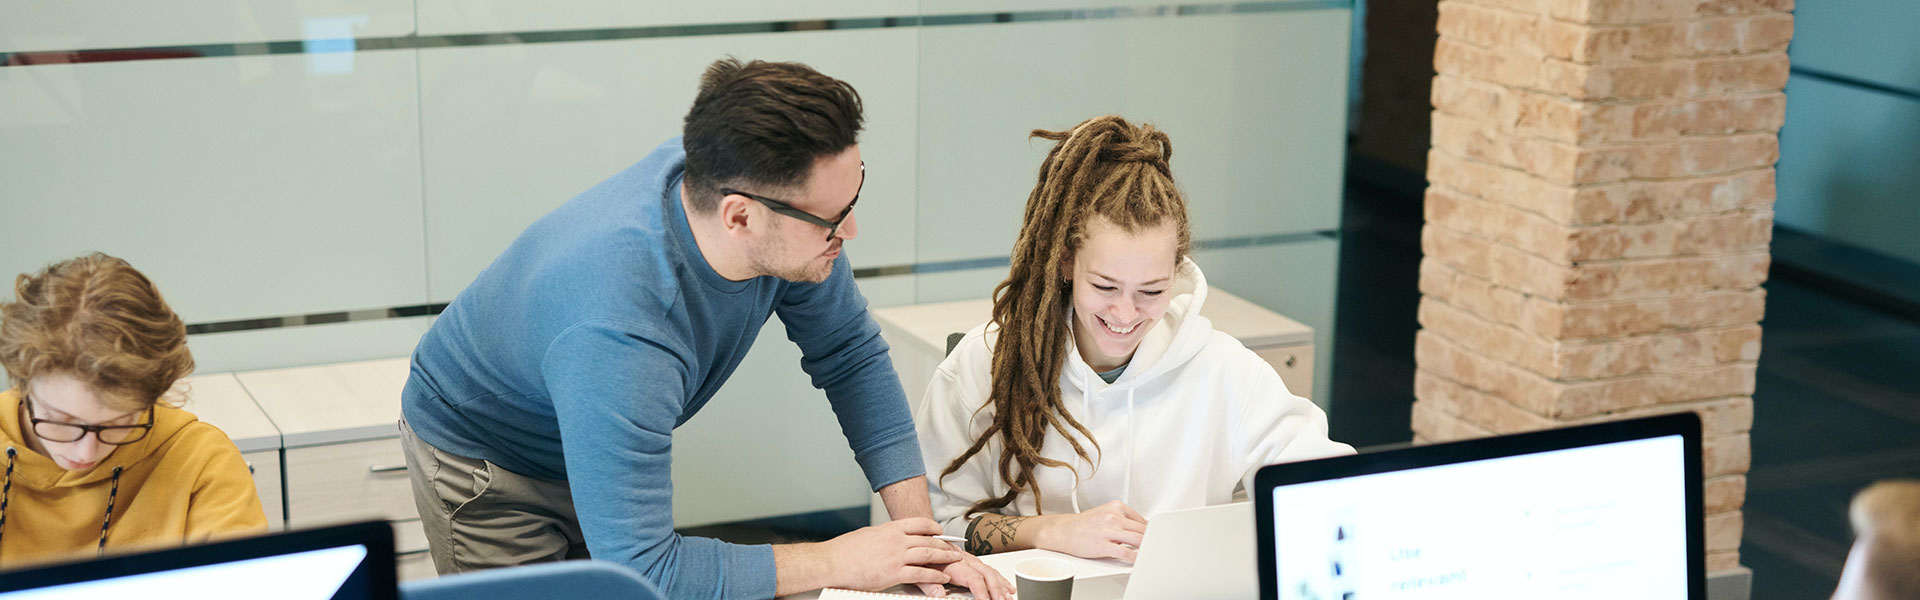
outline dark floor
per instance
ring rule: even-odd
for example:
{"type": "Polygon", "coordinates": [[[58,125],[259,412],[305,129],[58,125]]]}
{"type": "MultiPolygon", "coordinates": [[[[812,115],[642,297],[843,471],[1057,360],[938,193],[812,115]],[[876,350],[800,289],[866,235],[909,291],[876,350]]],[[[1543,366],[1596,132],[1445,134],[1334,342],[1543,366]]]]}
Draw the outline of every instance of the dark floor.
{"type": "Polygon", "coordinates": [[[1753,465],[1749,478],[1742,562],[1755,571],[1755,599],[1828,598],[1836,584],[1851,538],[1845,510],[1853,494],[1873,481],[1895,477],[1920,477],[1920,363],[1920,324],[1778,277],[1767,285],[1769,296],[1755,397],[1756,413],[1752,436],[1753,465]]]}
{"type": "MultiPolygon", "coordinates": [[[[1872,481],[1894,477],[1920,477],[1920,364],[1920,323],[1910,317],[1913,311],[1887,310],[1884,297],[1861,303],[1832,292],[1825,280],[1792,275],[1795,270],[1776,268],[1769,292],[1757,386],[1742,562],[1754,571],[1753,596],[1756,600],[1827,598],[1835,586],[1851,540],[1845,509],[1853,494],[1872,481]]],[[[1418,194],[1352,185],[1345,203],[1336,325],[1331,435],[1361,448],[1408,441],[1412,380],[1421,208],[1418,194]]],[[[824,540],[866,524],[867,507],[681,530],[684,534],[717,537],[744,544],[824,540]]],[[[1822,268],[1802,264],[1799,272],[1822,268]]]]}
{"type": "Polygon", "coordinates": [[[1330,437],[1360,448],[1408,442],[1411,438],[1410,421],[1415,366],[1413,350],[1419,294],[1417,284],[1423,216],[1420,195],[1349,184],[1343,214],[1336,314],[1330,423],[1330,437]]]}

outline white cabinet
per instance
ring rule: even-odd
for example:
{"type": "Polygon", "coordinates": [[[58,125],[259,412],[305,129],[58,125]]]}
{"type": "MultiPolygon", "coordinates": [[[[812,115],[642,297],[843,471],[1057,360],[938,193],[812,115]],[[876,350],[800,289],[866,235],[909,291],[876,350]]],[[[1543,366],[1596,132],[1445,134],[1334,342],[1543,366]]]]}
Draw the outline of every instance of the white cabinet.
{"type": "Polygon", "coordinates": [[[238,373],[237,379],[278,427],[284,440],[287,522],[292,527],[307,528],[350,521],[385,519],[395,526],[402,579],[432,577],[433,570],[414,504],[397,426],[400,413],[400,395],[409,371],[408,358],[389,359],[238,373]]]}

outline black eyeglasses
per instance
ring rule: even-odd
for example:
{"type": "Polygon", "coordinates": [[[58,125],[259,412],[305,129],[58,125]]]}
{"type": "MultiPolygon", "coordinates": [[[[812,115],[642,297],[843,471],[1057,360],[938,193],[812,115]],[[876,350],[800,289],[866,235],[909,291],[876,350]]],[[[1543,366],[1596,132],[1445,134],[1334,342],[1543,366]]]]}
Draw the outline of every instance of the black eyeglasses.
{"type": "Polygon", "coordinates": [[[67,423],[33,417],[32,402],[31,397],[23,397],[23,403],[27,410],[32,429],[37,436],[46,441],[61,443],[77,442],[92,432],[100,442],[109,445],[125,445],[137,442],[145,438],[153,426],[154,406],[149,406],[145,423],[133,425],[91,425],[67,423]]]}
{"type": "Polygon", "coordinates": [[[739,195],[759,202],[775,212],[824,228],[828,230],[825,240],[831,241],[836,234],[839,227],[845,222],[857,203],[860,193],[864,186],[864,176],[865,166],[862,160],[861,167],[861,182],[852,201],[832,220],[824,219],[799,209],[786,202],[730,188],[721,188],[719,191],[722,196],[731,195],[739,195]]]}

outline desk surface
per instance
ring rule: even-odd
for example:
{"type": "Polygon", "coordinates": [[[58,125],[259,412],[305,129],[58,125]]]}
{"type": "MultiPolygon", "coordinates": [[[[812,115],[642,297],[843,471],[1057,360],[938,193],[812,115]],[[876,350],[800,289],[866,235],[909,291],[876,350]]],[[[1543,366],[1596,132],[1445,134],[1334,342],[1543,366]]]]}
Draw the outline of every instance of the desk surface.
{"type": "Polygon", "coordinates": [[[185,401],[181,408],[196,415],[199,419],[217,427],[227,434],[241,452],[279,449],[281,445],[280,433],[273,423],[256,404],[235,376],[229,372],[183,378],[174,389],[183,393],[185,401]]]}
{"type": "Polygon", "coordinates": [[[401,391],[409,374],[409,358],[397,358],[239,373],[236,377],[280,431],[288,448],[398,436],[401,391]]]}
{"type": "MultiPolygon", "coordinates": [[[[1123,597],[1126,583],[1131,570],[1129,566],[1114,561],[1085,559],[1052,551],[1035,549],[981,556],[981,560],[997,570],[1011,582],[1013,578],[1013,567],[1023,560],[1043,557],[1060,559],[1075,566],[1076,575],[1072,600],[1119,600],[1123,597]]],[[[815,600],[820,597],[822,591],[816,590],[783,597],[783,600],[815,600]]],[[[922,594],[908,586],[897,586],[884,592],[918,597],[922,594]]],[[[970,599],[971,595],[964,592],[952,593],[948,598],[959,599],[970,599]]]]}

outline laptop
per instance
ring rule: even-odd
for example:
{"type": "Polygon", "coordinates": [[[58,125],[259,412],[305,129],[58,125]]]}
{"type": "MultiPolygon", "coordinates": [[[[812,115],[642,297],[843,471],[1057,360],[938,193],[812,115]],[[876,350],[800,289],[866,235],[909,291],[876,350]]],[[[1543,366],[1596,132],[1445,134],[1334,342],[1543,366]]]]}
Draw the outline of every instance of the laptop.
{"type": "Polygon", "coordinates": [[[96,559],[0,573],[0,600],[114,600],[166,598],[213,600],[270,598],[296,600],[397,600],[393,532],[386,522],[370,522],[283,533],[136,554],[118,555],[96,559]]]}
{"type": "Polygon", "coordinates": [[[1258,590],[1254,551],[1254,505],[1248,501],[1223,505],[1161,512],[1150,519],[1123,596],[1124,600],[1246,600],[1254,597],[1258,590]]]}
{"type": "Polygon", "coordinates": [[[1266,600],[1377,600],[1446,598],[1705,599],[1699,418],[1691,413],[1268,466],[1256,473],[1254,493],[1260,597],[1266,600]]]}

